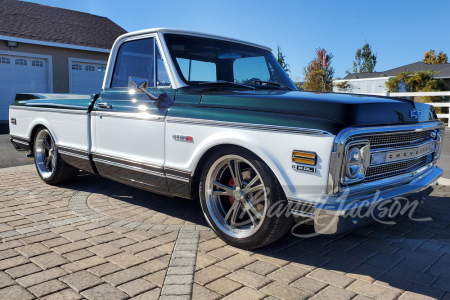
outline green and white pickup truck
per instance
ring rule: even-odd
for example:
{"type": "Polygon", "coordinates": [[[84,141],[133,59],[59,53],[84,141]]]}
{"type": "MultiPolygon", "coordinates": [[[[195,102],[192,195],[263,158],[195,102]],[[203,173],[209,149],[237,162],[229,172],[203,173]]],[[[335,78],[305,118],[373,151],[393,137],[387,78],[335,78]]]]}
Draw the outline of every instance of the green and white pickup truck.
{"type": "Polygon", "coordinates": [[[443,171],[437,166],[442,142],[444,125],[437,117],[432,106],[403,99],[345,94],[298,91],[267,47],[235,39],[190,31],[167,29],[149,29],[126,34],[118,38],[113,46],[101,90],[96,95],[56,94],[17,94],[15,102],[10,106],[10,123],[11,141],[16,149],[28,151],[42,180],[49,184],[59,184],[75,179],[80,169],[152,192],[199,201],[209,225],[226,243],[243,248],[257,248],[272,242],[284,235],[296,221],[314,223],[315,233],[336,234],[359,227],[378,218],[374,214],[399,203],[398,199],[408,201],[425,199],[443,171]]]}

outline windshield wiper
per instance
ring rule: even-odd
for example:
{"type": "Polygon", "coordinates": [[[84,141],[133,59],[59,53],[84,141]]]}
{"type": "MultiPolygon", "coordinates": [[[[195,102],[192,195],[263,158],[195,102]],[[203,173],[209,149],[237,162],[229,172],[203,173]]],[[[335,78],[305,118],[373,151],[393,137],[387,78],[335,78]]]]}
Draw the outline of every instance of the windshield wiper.
{"type": "Polygon", "coordinates": [[[268,81],[257,80],[256,82],[259,82],[277,86],[283,87],[290,90],[294,90],[291,88],[276,82],[268,81]]]}
{"type": "Polygon", "coordinates": [[[199,87],[201,85],[228,85],[237,86],[253,90],[255,90],[255,88],[250,86],[236,83],[222,80],[217,80],[219,81],[203,82],[198,83],[199,87]]]}

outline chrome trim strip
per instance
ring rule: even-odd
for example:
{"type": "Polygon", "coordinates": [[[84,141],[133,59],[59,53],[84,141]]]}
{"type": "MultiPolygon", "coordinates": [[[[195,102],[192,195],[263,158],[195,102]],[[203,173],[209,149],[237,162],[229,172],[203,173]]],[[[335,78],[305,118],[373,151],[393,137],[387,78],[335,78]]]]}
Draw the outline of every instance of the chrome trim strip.
{"type": "Polygon", "coordinates": [[[88,156],[88,152],[86,150],[77,148],[69,147],[64,145],[58,144],[56,144],[58,151],[61,152],[72,153],[83,156],[88,156]]]}
{"type": "Polygon", "coordinates": [[[82,155],[70,152],[63,151],[59,150],[58,152],[63,155],[66,155],[79,158],[82,159],[89,160],[89,157],[87,156],[82,155]]]}
{"type": "Polygon", "coordinates": [[[17,140],[25,142],[29,142],[28,143],[30,142],[29,139],[13,135],[10,134],[10,138],[14,139],[12,140],[17,140]]]}
{"type": "Polygon", "coordinates": [[[144,112],[136,113],[113,112],[110,111],[97,110],[90,113],[92,114],[90,115],[95,116],[110,117],[115,118],[132,119],[136,119],[150,121],[157,121],[161,122],[164,121],[165,117],[164,116],[156,115],[152,115],[144,112]]]}
{"type": "Polygon", "coordinates": [[[232,122],[209,120],[188,118],[174,117],[170,117],[168,116],[165,120],[169,123],[176,123],[193,125],[208,126],[212,126],[227,127],[248,130],[259,130],[276,132],[294,134],[304,134],[322,136],[327,136],[332,134],[326,131],[313,129],[303,128],[299,128],[283,126],[270,125],[256,124],[246,123],[232,122]]]}
{"type": "Polygon", "coordinates": [[[173,179],[189,182],[191,177],[191,171],[187,170],[180,169],[168,167],[164,166],[164,170],[167,177],[173,179]]]}
{"type": "MultiPolygon", "coordinates": [[[[384,126],[365,128],[360,128],[350,127],[343,130],[336,136],[332,154],[330,160],[330,167],[328,176],[327,193],[331,195],[338,195],[342,193],[343,189],[340,184],[341,176],[342,178],[344,152],[346,143],[349,138],[355,138],[359,136],[379,134],[381,135],[403,132],[418,132],[426,130],[440,129],[444,128],[444,123],[440,121],[436,121],[432,122],[422,123],[407,125],[400,125],[384,126]]],[[[359,185],[366,185],[366,183],[362,183],[359,185]]]]}
{"type": "Polygon", "coordinates": [[[15,144],[16,143],[24,145],[29,146],[29,142],[24,141],[20,140],[15,140],[17,139],[12,138],[12,140],[15,144]]]}
{"type": "Polygon", "coordinates": [[[87,112],[87,107],[83,107],[84,110],[71,109],[67,108],[47,108],[35,107],[23,106],[11,105],[9,110],[13,109],[26,110],[44,112],[64,113],[67,114],[78,114],[87,115],[88,111],[87,112]]]}
{"type": "Polygon", "coordinates": [[[169,179],[178,180],[176,181],[181,181],[189,183],[190,182],[189,178],[187,178],[176,176],[171,174],[167,174],[166,172],[166,177],[169,179]]]}
{"type": "Polygon", "coordinates": [[[92,153],[93,161],[98,162],[106,163],[120,167],[127,166],[128,169],[135,170],[141,172],[152,174],[164,177],[165,176],[164,171],[162,165],[153,164],[148,162],[137,161],[129,158],[123,157],[118,157],[100,153],[96,152],[92,153]]]}
{"type": "Polygon", "coordinates": [[[111,161],[98,158],[93,158],[93,161],[110,165],[135,171],[148,174],[157,176],[162,177],[166,177],[164,173],[162,173],[138,167],[124,164],[111,161]]]}

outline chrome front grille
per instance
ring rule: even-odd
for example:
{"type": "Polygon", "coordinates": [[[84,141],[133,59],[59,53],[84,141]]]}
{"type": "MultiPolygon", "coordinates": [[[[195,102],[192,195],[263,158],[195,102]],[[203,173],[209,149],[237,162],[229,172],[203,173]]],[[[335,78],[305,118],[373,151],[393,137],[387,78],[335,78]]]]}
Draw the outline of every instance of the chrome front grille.
{"type": "Polygon", "coordinates": [[[431,129],[426,131],[413,132],[401,133],[390,134],[372,135],[367,137],[370,143],[371,150],[379,149],[384,148],[391,148],[412,146],[420,144],[425,142],[430,139],[431,133],[431,129]]]}
{"type": "MultiPolygon", "coordinates": [[[[375,150],[388,149],[390,151],[403,148],[417,146],[421,145],[431,140],[431,134],[432,130],[426,130],[422,131],[403,132],[384,134],[374,134],[363,138],[369,139],[371,151],[375,150]]],[[[366,176],[363,182],[372,181],[387,178],[406,173],[411,172],[420,168],[431,162],[433,158],[431,154],[429,154],[418,158],[399,162],[388,163],[381,165],[369,166],[366,172],[366,176]]]]}
{"type": "Polygon", "coordinates": [[[366,172],[366,176],[364,182],[372,181],[390,177],[398,175],[416,170],[432,161],[432,157],[430,154],[419,158],[402,162],[398,162],[376,166],[368,167],[366,172]]]}

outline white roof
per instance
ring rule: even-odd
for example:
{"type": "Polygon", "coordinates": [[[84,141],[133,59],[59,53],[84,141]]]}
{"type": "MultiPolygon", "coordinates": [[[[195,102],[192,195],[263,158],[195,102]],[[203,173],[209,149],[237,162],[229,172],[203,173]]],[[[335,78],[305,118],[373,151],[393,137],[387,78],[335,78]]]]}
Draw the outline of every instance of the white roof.
{"type": "Polygon", "coordinates": [[[149,28],[151,29],[146,29],[132,32],[125,34],[119,37],[118,40],[123,38],[132,36],[152,33],[156,32],[164,34],[167,33],[180,34],[196,36],[203,37],[218,39],[233,42],[247,45],[255,47],[264,49],[272,52],[272,49],[268,47],[261,45],[241,40],[212,34],[181,29],[163,28],[149,28]]]}

